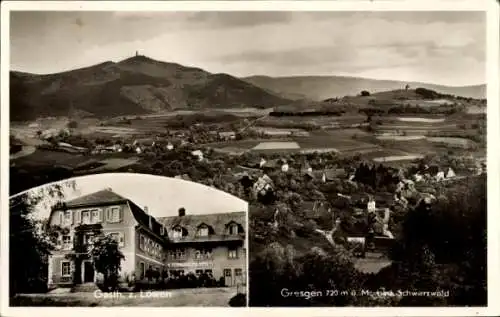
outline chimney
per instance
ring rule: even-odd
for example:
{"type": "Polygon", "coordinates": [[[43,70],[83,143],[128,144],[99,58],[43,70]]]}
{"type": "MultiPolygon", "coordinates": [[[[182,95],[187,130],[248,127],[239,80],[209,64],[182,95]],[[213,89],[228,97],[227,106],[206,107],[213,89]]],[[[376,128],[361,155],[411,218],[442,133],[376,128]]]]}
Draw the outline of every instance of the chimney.
{"type": "Polygon", "coordinates": [[[145,213],[148,214],[149,214],[148,209],[148,207],[146,206],[143,207],[145,213]]]}
{"type": "Polygon", "coordinates": [[[186,212],[184,207],[180,207],[182,208],[179,208],[178,212],[178,216],[181,217],[185,216],[186,212]]]}

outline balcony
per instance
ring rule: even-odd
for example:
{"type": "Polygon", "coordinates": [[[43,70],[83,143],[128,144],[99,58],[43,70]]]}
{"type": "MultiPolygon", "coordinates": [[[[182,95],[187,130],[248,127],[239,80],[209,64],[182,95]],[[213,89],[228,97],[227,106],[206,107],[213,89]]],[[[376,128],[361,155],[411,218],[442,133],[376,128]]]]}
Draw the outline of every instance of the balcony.
{"type": "Polygon", "coordinates": [[[215,242],[238,241],[244,241],[245,239],[245,235],[243,234],[240,234],[236,235],[216,235],[200,236],[196,236],[174,237],[170,238],[170,242],[175,243],[183,243],[206,242],[215,242]]]}

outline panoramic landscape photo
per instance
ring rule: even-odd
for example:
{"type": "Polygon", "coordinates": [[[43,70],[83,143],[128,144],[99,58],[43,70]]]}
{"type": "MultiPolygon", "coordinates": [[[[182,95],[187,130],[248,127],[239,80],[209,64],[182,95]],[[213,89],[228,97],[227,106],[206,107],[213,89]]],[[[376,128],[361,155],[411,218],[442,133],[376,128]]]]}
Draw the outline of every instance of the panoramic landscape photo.
{"type": "Polygon", "coordinates": [[[10,196],[43,184],[84,175],[117,172],[152,174],[200,183],[226,192],[249,203],[249,305],[254,306],[483,306],[487,298],[486,271],[486,13],[477,11],[295,12],[28,12],[11,12],[10,133],[10,196]]]}

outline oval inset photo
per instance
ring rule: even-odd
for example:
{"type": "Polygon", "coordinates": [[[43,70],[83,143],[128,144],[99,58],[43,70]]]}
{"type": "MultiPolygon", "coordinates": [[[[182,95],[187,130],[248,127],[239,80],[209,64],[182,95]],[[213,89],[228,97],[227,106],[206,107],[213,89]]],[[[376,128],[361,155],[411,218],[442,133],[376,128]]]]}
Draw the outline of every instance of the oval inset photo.
{"type": "Polygon", "coordinates": [[[143,174],[107,173],[74,178],[34,188],[10,198],[10,306],[246,306],[247,282],[247,202],[215,188],[180,179],[143,174]]]}

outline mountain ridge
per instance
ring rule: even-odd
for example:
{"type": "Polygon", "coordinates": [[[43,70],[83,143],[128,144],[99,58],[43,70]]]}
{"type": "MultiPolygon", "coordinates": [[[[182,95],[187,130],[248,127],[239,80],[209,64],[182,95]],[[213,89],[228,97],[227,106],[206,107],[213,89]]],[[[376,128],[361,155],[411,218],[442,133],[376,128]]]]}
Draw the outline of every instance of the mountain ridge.
{"type": "Polygon", "coordinates": [[[449,86],[429,83],[415,82],[406,82],[397,80],[379,79],[345,76],[331,76],[325,75],[313,76],[309,75],[305,76],[278,76],[255,75],[239,78],[274,93],[285,98],[298,99],[310,99],[315,101],[319,101],[331,98],[358,95],[363,89],[372,92],[377,92],[400,89],[407,85],[407,84],[414,88],[424,88],[431,89],[446,94],[451,94],[464,97],[468,97],[480,99],[486,98],[486,84],[482,84],[462,86],[449,86]]]}
{"type": "Polygon", "coordinates": [[[159,61],[140,55],[115,62],[109,61],[64,72],[40,75],[14,71],[10,71],[11,121],[21,121],[35,119],[42,116],[64,116],[75,110],[99,117],[108,117],[151,113],[181,109],[240,108],[251,107],[262,108],[286,104],[291,101],[280,97],[228,74],[214,74],[199,68],[184,66],[180,64],[159,61]]]}

